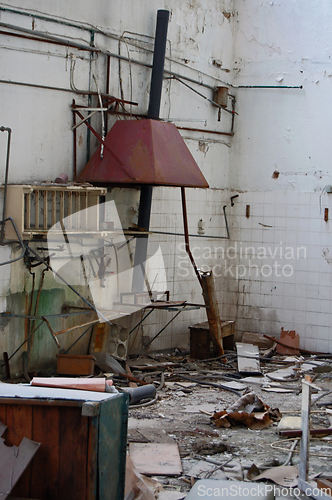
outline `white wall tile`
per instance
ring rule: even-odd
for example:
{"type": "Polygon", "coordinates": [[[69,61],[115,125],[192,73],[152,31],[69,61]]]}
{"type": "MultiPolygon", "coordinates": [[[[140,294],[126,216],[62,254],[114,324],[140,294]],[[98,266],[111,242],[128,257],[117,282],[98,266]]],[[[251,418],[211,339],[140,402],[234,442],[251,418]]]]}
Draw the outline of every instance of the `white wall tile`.
{"type": "Polygon", "coordinates": [[[329,350],[329,342],[328,340],[324,340],[320,338],[318,339],[317,340],[317,352],[325,353],[332,352],[330,351],[329,350]]]}

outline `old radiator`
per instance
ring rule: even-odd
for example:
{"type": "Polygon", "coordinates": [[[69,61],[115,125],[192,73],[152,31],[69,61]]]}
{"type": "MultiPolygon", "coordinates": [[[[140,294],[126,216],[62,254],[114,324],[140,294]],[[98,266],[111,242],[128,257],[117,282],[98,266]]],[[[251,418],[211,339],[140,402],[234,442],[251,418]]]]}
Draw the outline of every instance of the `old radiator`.
{"type": "MultiPolygon", "coordinates": [[[[106,194],[107,189],[88,186],[81,186],[75,185],[67,186],[50,184],[52,185],[8,185],[6,211],[7,215],[13,218],[22,239],[29,239],[33,236],[38,235],[46,235],[48,230],[56,223],[66,218],[66,231],[77,232],[84,230],[92,230],[99,231],[99,210],[85,210],[98,204],[101,196],[106,194]]],[[[5,231],[5,235],[6,239],[17,239],[13,227],[7,224],[5,231]]]]}

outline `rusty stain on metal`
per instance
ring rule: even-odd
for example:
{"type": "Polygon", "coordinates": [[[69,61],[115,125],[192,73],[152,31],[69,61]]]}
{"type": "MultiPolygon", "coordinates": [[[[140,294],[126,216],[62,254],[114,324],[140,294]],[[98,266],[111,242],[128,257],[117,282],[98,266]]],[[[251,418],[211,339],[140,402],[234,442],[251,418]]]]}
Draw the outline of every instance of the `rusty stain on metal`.
{"type": "Polygon", "coordinates": [[[100,147],[95,153],[79,176],[78,181],[96,184],[140,184],[196,187],[205,188],[209,187],[207,182],[174,124],[147,119],[137,121],[135,120],[117,121],[106,137],[104,142],[106,151],[103,158],[100,158],[100,147]]]}
{"type": "Polygon", "coordinates": [[[205,304],[207,307],[206,309],[209,326],[210,334],[212,338],[213,342],[216,346],[218,350],[218,355],[223,355],[224,353],[222,335],[221,322],[219,313],[218,304],[216,298],[214,282],[213,275],[212,271],[208,272],[202,273],[201,278],[201,283],[203,291],[203,296],[205,304]]]}
{"type": "MultiPolygon", "coordinates": [[[[124,171],[124,172],[123,176],[125,174],[133,181],[134,179],[125,167],[123,163],[114,153],[108,145],[100,136],[89,123],[85,121],[84,123],[85,123],[88,128],[94,135],[98,140],[103,147],[107,150],[113,163],[116,162],[116,166],[124,171]]],[[[84,118],[82,114],[76,110],[75,111],[79,117],[83,120],[84,120],[84,118]]],[[[102,159],[100,156],[100,146],[98,150],[98,155],[97,155],[100,159],[104,160],[105,154],[102,159]]],[[[96,156],[96,153],[88,163],[83,172],[81,175],[82,175],[87,167],[90,163],[92,159],[96,156]]],[[[80,175],[78,180],[79,182],[81,181],[81,177],[80,175]]]]}
{"type": "Polygon", "coordinates": [[[223,107],[227,107],[228,101],[228,87],[225,87],[219,86],[215,88],[214,96],[213,100],[218,104],[223,107]]]}

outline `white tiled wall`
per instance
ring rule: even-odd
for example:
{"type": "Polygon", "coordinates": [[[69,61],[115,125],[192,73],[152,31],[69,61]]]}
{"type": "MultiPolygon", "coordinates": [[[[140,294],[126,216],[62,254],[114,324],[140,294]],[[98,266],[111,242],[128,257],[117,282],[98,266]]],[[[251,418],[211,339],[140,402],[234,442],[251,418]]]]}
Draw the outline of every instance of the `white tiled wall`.
{"type": "MultiPolygon", "coordinates": [[[[257,192],[241,192],[231,208],[230,197],[238,193],[225,190],[187,190],[188,204],[189,232],[197,235],[197,224],[201,217],[205,223],[205,234],[203,238],[190,237],[191,246],[198,268],[212,268],[215,275],[215,282],[222,319],[236,320],[238,338],[245,330],[279,336],[281,328],[295,330],[300,336],[301,348],[322,352],[332,352],[332,317],[330,304],[332,297],[332,248],[331,221],[324,222],[324,209],[329,208],[332,217],[332,195],[323,194],[320,214],[320,193],[301,193],[293,191],[257,192]],[[231,239],[208,239],[208,235],[227,236],[222,208],[225,203],[231,239]],[[250,205],[250,218],[246,217],[246,205],[250,205]]],[[[153,235],[153,240],[159,240],[165,253],[165,260],[168,270],[168,282],[172,300],[185,300],[197,303],[203,303],[200,287],[189,263],[179,245],[185,240],[181,237],[153,235]],[[178,266],[181,261],[185,263],[182,269],[178,266]],[[184,269],[188,269],[188,276],[184,276],[184,269]]],[[[181,233],[183,232],[180,197],[180,190],[175,188],[159,189],[154,190],[154,200],[151,228],[181,233]]],[[[154,350],[185,345],[188,341],[188,326],[206,319],[204,309],[181,312],[178,318],[150,345],[154,350]]],[[[143,334],[151,338],[166,324],[174,313],[170,312],[154,312],[144,324],[143,334]]]]}
{"type": "MultiPolygon", "coordinates": [[[[170,300],[175,301],[185,300],[197,304],[203,304],[202,292],[195,274],[187,256],[184,245],[181,193],[180,188],[155,188],[154,192],[150,230],[165,231],[182,234],[177,236],[171,235],[158,235],[154,234],[149,237],[149,242],[159,242],[165,258],[165,263],[167,270],[167,285],[170,292],[170,300]]],[[[227,235],[223,212],[223,207],[227,201],[228,191],[217,190],[187,189],[186,192],[189,233],[196,236],[190,236],[190,245],[198,268],[209,269],[219,262],[218,248],[225,245],[225,239],[207,239],[208,235],[225,237],[227,235]],[[205,233],[202,237],[198,235],[198,221],[203,218],[205,226],[205,233]]],[[[201,321],[206,321],[206,314],[204,308],[185,309],[151,344],[151,349],[155,350],[187,346],[189,341],[189,326],[201,321]]],[[[143,330],[143,335],[152,338],[174,316],[176,312],[154,311],[144,323],[143,330]]],[[[218,291],[223,290],[223,280],[219,279],[215,284],[218,291]]],[[[134,344],[139,349],[139,338],[142,333],[141,331],[134,344]]]]}
{"type": "MultiPolygon", "coordinates": [[[[267,253],[271,252],[274,258],[253,259],[252,263],[257,264],[260,271],[256,277],[256,271],[250,276],[248,259],[241,257],[238,250],[236,264],[245,266],[247,273],[235,280],[238,285],[238,297],[237,306],[224,294],[220,300],[230,316],[236,317],[238,332],[255,331],[268,334],[279,335],[281,327],[288,329],[295,329],[300,336],[302,348],[322,352],[332,352],[332,336],[330,332],[332,317],[330,304],[332,289],[332,261],[331,257],[332,249],[331,221],[324,222],[324,209],[328,207],[331,214],[332,207],[332,196],[325,194],[321,197],[322,205],[320,210],[320,193],[299,193],[294,191],[257,192],[241,193],[234,206],[233,235],[237,244],[243,247],[253,246],[256,252],[266,249],[267,253]],[[250,205],[250,217],[246,219],[246,205],[250,205]]],[[[239,268],[239,274],[244,274],[244,268],[239,268]]]]}

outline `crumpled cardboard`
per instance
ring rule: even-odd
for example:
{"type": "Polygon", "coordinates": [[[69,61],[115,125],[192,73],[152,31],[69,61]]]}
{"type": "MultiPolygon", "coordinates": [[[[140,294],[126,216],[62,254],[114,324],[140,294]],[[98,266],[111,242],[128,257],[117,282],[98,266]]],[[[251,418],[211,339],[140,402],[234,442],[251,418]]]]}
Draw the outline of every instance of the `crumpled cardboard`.
{"type": "Polygon", "coordinates": [[[211,419],[217,427],[223,427],[228,428],[241,423],[254,430],[258,430],[269,427],[273,422],[280,419],[281,415],[279,411],[270,409],[270,407],[265,404],[252,392],[243,396],[232,405],[225,410],[215,413],[211,419]]]}

